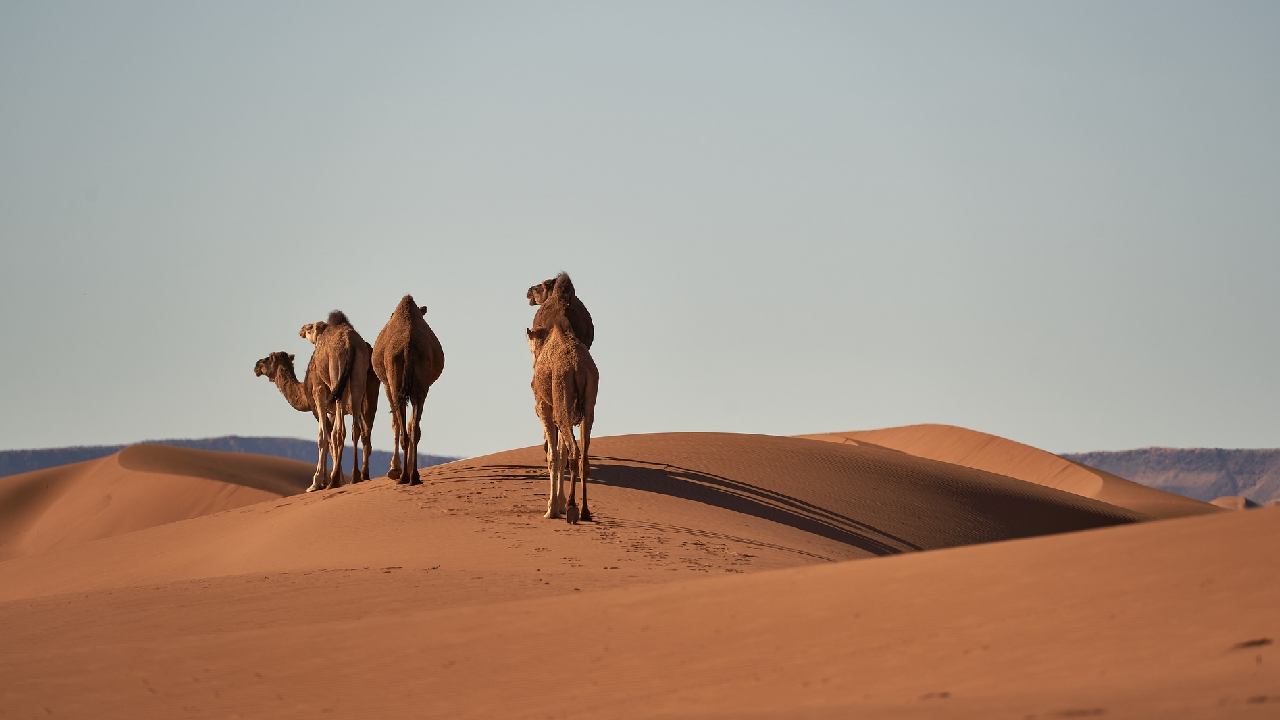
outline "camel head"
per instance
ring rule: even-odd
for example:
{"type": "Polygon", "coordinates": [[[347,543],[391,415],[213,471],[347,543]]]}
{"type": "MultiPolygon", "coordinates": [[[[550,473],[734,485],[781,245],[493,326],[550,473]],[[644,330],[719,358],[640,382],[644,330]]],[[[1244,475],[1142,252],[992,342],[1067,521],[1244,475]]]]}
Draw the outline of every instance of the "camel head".
{"type": "Polygon", "coordinates": [[[328,325],[322,320],[317,322],[304,324],[300,329],[299,336],[307,340],[313,344],[317,342],[318,336],[324,332],[328,325]]]}
{"type": "Polygon", "coordinates": [[[531,306],[541,305],[550,295],[555,282],[555,278],[550,278],[532,286],[528,290],[526,296],[531,306]]]}
{"type": "Polygon", "coordinates": [[[566,272],[562,271],[557,275],[529,288],[526,295],[530,305],[541,305],[549,298],[556,295],[567,297],[574,297],[576,293],[572,280],[566,272]]]}
{"type": "Polygon", "coordinates": [[[282,369],[286,368],[291,372],[293,368],[294,355],[286,353],[282,351],[278,351],[272,353],[266,357],[258,360],[255,365],[254,371],[255,377],[266,375],[273,382],[282,369]]]}

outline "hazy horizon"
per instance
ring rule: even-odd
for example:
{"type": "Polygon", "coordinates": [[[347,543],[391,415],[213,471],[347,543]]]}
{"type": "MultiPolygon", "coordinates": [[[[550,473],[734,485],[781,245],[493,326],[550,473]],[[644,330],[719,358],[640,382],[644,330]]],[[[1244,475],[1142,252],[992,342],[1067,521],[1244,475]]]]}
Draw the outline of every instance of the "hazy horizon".
{"type": "MultiPolygon", "coordinates": [[[[529,386],[526,287],[564,268],[597,321],[594,355],[602,374],[595,435],[691,430],[795,434],[933,422],[961,425],[1060,452],[1163,447],[1280,447],[1280,383],[1270,365],[1280,349],[1273,323],[1280,256],[1280,42],[1280,6],[1270,3],[642,3],[116,4],[0,3],[0,232],[6,247],[0,294],[11,328],[0,386],[12,412],[0,450],[234,435],[313,438],[315,424],[251,371],[255,360],[276,349],[309,356],[297,327],[341,307],[371,343],[400,296],[412,292],[445,347],[446,368],[427,400],[421,453],[469,456],[540,442],[529,386]]],[[[391,431],[383,398],[373,444],[387,449],[391,431]]]]}

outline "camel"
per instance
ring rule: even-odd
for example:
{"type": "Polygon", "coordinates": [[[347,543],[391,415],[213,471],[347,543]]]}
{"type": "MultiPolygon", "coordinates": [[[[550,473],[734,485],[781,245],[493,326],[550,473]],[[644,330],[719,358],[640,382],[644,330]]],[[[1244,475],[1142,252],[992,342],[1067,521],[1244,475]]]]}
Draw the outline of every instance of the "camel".
{"type": "MultiPolygon", "coordinates": [[[[540,306],[532,321],[532,330],[536,331],[548,328],[551,309],[546,304],[553,295],[568,299],[567,316],[574,335],[590,349],[594,339],[594,327],[590,313],[577,295],[571,279],[566,272],[562,271],[556,275],[528,288],[526,298],[531,306],[540,306]]],[[[544,440],[544,452],[550,451],[544,440]]]]}
{"type": "Polygon", "coordinates": [[[525,330],[533,360],[533,377],[531,384],[535,400],[535,410],[543,427],[546,444],[549,479],[548,509],[544,517],[557,519],[562,511],[570,524],[592,519],[587,500],[590,436],[598,390],[599,372],[588,349],[573,333],[569,318],[571,305],[566,297],[554,295],[543,302],[547,310],[548,327],[525,330]],[[580,514],[575,501],[576,484],[580,479],[582,487],[582,505],[580,514]],[[564,475],[567,469],[570,476],[567,502],[564,496],[564,475]],[[580,425],[581,447],[574,437],[574,425],[580,425]]]}
{"type": "Polygon", "coordinates": [[[401,484],[420,485],[417,446],[421,436],[422,411],[429,389],[442,373],[444,365],[444,354],[440,342],[425,320],[426,308],[417,306],[411,295],[405,295],[399,302],[373,344],[372,367],[384,387],[392,413],[393,432],[395,444],[388,476],[401,484]],[[406,404],[410,404],[410,413],[406,419],[406,404]],[[403,469],[400,461],[403,453],[403,469]]]}
{"type": "MultiPolygon", "coordinates": [[[[278,350],[257,361],[254,370],[255,376],[266,376],[278,389],[292,407],[301,412],[308,412],[319,419],[312,403],[312,386],[314,382],[314,362],[310,363],[304,381],[300,382],[296,377],[294,365],[294,355],[278,350]]],[[[317,478],[323,475],[326,469],[328,449],[327,436],[324,441],[318,443],[318,450],[321,456],[320,470],[308,491],[318,489],[317,478]]]]}
{"type": "MultiPolygon", "coordinates": [[[[363,341],[363,348],[360,352],[367,358],[363,363],[368,367],[365,388],[361,405],[361,418],[352,418],[353,464],[352,482],[357,483],[364,479],[370,479],[369,462],[372,452],[372,430],[376,417],[378,402],[379,381],[372,368],[370,358],[372,349],[368,343],[363,341]],[[363,444],[363,455],[358,451],[363,444]]],[[[338,325],[345,321],[345,316],[336,311],[331,313],[328,320],[303,325],[298,334],[313,344],[317,344],[320,335],[331,325],[338,325]]]]}
{"type": "Polygon", "coordinates": [[[561,272],[555,276],[528,288],[526,296],[530,306],[541,306],[535,315],[531,328],[536,331],[549,327],[551,309],[546,306],[547,299],[557,296],[567,299],[568,305],[565,311],[574,336],[590,350],[594,340],[594,327],[590,313],[577,295],[568,273],[561,272]]]}
{"type": "MultiPolygon", "coordinates": [[[[353,435],[359,436],[365,431],[363,414],[357,409],[363,407],[369,357],[364,351],[367,345],[341,312],[335,311],[330,318],[337,321],[319,328],[315,334],[316,344],[309,370],[307,388],[310,392],[313,409],[319,425],[317,443],[320,448],[316,474],[309,492],[320,488],[320,479],[324,473],[324,446],[327,440],[328,450],[334,461],[334,468],[324,489],[341,485],[341,464],[345,441],[345,415],[353,415],[353,435]],[[314,370],[314,382],[309,378],[314,370]]],[[[305,328],[300,334],[306,336],[305,328]]]]}

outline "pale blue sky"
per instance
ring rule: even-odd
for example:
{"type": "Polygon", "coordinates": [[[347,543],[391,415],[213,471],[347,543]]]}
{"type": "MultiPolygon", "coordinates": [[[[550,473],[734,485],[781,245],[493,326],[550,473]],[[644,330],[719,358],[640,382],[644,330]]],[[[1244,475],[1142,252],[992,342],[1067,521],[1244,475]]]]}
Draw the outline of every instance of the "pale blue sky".
{"type": "MultiPolygon", "coordinates": [[[[597,322],[596,358],[602,373],[597,435],[685,429],[792,434],[934,421],[962,424],[1061,451],[1151,445],[1280,446],[1280,282],[1280,3],[1007,2],[69,3],[0,1],[0,302],[8,322],[0,390],[9,410],[0,447],[13,448],[231,434],[313,436],[313,423],[250,371],[256,359],[275,349],[308,355],[296,328],[339,306],[371,342],[404,291],[424,304],[447,353],[446,370],[428,399],[423,452],[470,455],[539,441],[530,392],[524,288],[562,268],[571,271],[597,322]]],[[[374,440],[387,448],[391,430],[384,414],[374,440]]]]}

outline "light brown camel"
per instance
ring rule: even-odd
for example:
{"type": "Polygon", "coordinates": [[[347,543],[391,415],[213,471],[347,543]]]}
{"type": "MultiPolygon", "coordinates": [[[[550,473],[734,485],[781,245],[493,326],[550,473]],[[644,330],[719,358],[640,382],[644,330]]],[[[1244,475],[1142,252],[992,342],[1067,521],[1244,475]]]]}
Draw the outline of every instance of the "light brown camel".
{"type": "MultiPolygon", "coordinates": [[[[256,362],[254,372],[255,376],[266,376],[279,390],[289,404],[295,409],[302,412],[310,412],[318,421],[319,419],[312,402],[312,386],[314,382],[314,354],[303,381],[299,381],[296,377],[294,365],[294,355],[281,351],[276,351],[256,362]]],[[[320,468],[308,491],[319,489],[318,478],[327,473],[328,438],[326,434],[318,444],[318,451],[320,455],[320,468]]]]}
{"type": "MultiPolygon", "coordinates": [[[[353,415],[353,425],[364,426],[363,414],[357,409],[363,408],[369,358],[364,351],[367,345],[342,314],[336,311],[331,317],[338,321],[323,328],[316,335],[316,345],[309,374],[314,371],[314,381],[308,384],[319,427],[318,446],[328,440],[328,450],[334,460],[334,467],[325,488],[341,485],[341,464],[345,441],[345,415],[353,415]]],[[[320,476],[324,473],[322,450],[312,489],[318,489],[320,476]]],[[[352,434],[361,435],[358,428],[352,434]]]]}
{"type": "Polygon", "coordinates": [[[594,340],[594,327],[590,313],[577,295],[568,273],[562,272],[556,276],[543,281],[529,288],[526,295],[530,306],[542,306],[535,314],[532,325],[532,330],[540,330],[549,327],[550,309],[546,307],[547,300],[554,295],[567,299],[568,305],[564,310],[558,311],[566,315],[573,333],[589,350],[594,340]]]}
{"type": "Polygon", "coordinates": [[[548,327],[526,331],[533,360],[533,378],[531,384],[535,401],[535,411],[541,421],[546,442],[549,482],[548,508],[545,517],[556,518],[563,511],[569,524],[592,519],[587,500],[590,437],[598,391],[599,373],[587,347],[573,335],[568,316],[569,304],[564,297],[553,296],[545,301],[543,307],[548,309],[548,327]],[[576,482],[580,479],[582,486],[582,506],[580,514],[575,501],[576,482]],[[569,494],[566,502],[563,486],[566,468],[570,476],[569,494]],[[580,425],[581,445],[574,438],[574,425],[580,425]]]}
{"type": "Polygon", "coordinates": [[[388,476],[403,484],[419,485],[417,445],[421,437],[422,410],[430,387],[441,375],[444,365],[444,354],[440,342],[425,320],[426,307],[418,307],[411,295],[405,295],[398,304],[373,344],[372,363],[376,375],[383,384],[391,410],[395,444],[388,476]],[[409,415],[406,419],[406,404],[410,404],[409,415]],[[400,465],[403,453],[403,471],[400,465]]]}
{"type": "MultiPolygon", "coordinates": [[[[365,389],[363,395],[361,417],[352,419],[353,464],[352,482],[357,483],[364,479],[370,479],[369,462],[372,452],[372,430],[377,415],[379,381],[371,366],[371,346],[362,341],[364,350],[360,351],[365,357],[363,363],[367,368],[365,389]],[[358,451],[363,444],[363,455],[358,451]]],[[[315,345],[320,335],[333,324],[338,324],[345,321],[345,316],[335,310],[327,320],[303,325],[298,334],[315,345]]]]}

